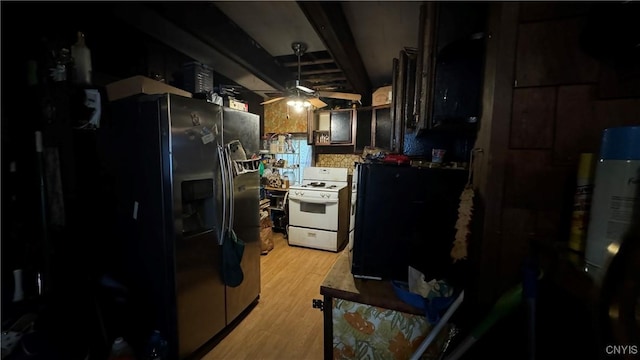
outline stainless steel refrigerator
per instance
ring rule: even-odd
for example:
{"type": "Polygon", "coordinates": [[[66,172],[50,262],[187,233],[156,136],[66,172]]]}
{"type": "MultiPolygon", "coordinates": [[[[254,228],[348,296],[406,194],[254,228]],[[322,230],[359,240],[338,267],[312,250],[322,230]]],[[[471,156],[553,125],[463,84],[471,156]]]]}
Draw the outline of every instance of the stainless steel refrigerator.
{"type": "Polygon", "coordinates": [[[210,346],[211,340],[244,311],[249,309],[258,301],[260,290],[259,194],[259,173],[242,156],[259,152],[259,115],[219,106],[202,100],[165,94],[161,95],[142,95],[112,102],[100,131],[107,178],[113,186],[113,226],[117,228],[112,245],[118,248],[109,272],[127,289],[125,299],[128,317],[111,327],[110,336],[124,336],[140,351],[152,329],[159,329],[168,341],[170,358],[188,358],[210,346]],[[221,276],[222,246],[225,232],[231,228],[245,244],[241,265],[245,277],[238,287],[226,286],[221,276]]]}

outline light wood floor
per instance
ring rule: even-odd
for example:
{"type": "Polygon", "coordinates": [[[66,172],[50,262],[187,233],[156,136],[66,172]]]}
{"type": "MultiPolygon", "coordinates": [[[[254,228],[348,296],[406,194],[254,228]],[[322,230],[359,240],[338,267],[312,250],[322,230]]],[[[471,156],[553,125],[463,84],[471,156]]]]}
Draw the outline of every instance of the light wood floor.
{"type": "Polygon", "coordinates": [[[290,246],[280,233],[274,233],[274,249],[267,254],[261,256],[261,291],[259,303],[219,344],[203,357],[204,360],[223,359],[239,360],[244,359],[293,359],[306,360],[323,359],[323,312],[312,307],[312,299],[321,299],[320,286],[326,274],[334,263],[340,253],[290,246]]]}

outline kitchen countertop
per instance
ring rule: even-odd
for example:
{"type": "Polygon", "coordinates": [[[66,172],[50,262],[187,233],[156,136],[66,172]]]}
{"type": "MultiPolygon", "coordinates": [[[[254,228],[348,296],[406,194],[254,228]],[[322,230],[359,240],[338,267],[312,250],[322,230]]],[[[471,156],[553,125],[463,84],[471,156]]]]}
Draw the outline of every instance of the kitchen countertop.
{"type": "Polygon", "coordinates": [[[392,310],[398,311],[411,314],[424,315],[424,311],[410,305],[398,298],[390,281],[380,280],[354,278],[351,272],[349,257],[349,251],[346,247],[341,253],[321,284],[320,291],[321,295],[333,297],[392,310]]]}

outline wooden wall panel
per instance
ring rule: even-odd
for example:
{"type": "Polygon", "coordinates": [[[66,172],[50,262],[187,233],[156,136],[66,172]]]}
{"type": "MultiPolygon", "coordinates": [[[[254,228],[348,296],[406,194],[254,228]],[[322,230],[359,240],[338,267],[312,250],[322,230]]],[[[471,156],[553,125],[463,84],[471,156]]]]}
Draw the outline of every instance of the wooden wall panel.
{"type": "Polygon", "coordinates": [[[553,134],[556,100],[556,87],[542,87],[538,88],[515,89],[513,95],[513,109],[511,125],[510,144],[510,148],[533,148],[544,149],[553,147],[553,134]]]}
{"type": "Polygon", "coordinates": [[[528,209],[505,207],[502,214],[503,233],[502,242],[500,250],[500,265],[499,272],[501,275],[498,281],[501,281],[500,288],[504,291],[522,280],[522,272],[523,262],[528,253],[529,243],[534,234],[535,216],[534,212],[528,209]]]}
{"type": "Polygon", "coordinates": [[[640,62],[637,58],[627,57],[611,61],[601,65],[600,77],[598,87],[598,95],[600,99],[609,98],[636,98],[640,97],[640,62]]]}
{"type": "Polygon", "coordinates": [[[564,86],[558,88],[557,104],[555,128],[555,135],[553,147],[553,159],[554,163],[578,164],[579,154],[583,152],[598,152],[598,143],[594,141],[593,133],[599,131],[594,127],[595,119],[594,111],[596,96],[596,88],[592,85],[579,85],[575,86],[564,86]]]}
{"type": "Polygon", "coordinates": [[[507,283],[518,279],[516,274],[525,258],[537,251],[527,247],[532,239],[536,245],[555,251],[560,243],[567,241],[578,156],[580,152],[599,152],[603,128],[628,124],[640,124],[640,100],[634,77],[639,72],[596,60],[583,52],[580,46],[580,35],[586,19],[582,4],[540,2],[531,3],[517,3],[515,15],[510,2],[492,6],[502,26],[489,29],[495,36],[488,40],[487,67],[485,74],[482,122],[476,146],[485,149],[477,158],[475,177],[478,188],[478,213],[484,216],[478,271],[478,279],[482,300],[493,299],[486,294],[499,294],[507,283]],[[540,121],[529,121],[533,117],[540,121]]]}
{"type": "MultiPolygon", "coordinates": [[[[500,228],[504,182],[504,166],[509,140],[509,129],[511,113],[517,31],[517,17],[519,4],[515,2],[494,2],[489,5],[488,33],[495,34],[487,39],[487,46],[484,75],[482,118],[475,147],[483,149],[475,157],[474,183],[478,191],[477,199],[478,205],[475,217],[482,221],[481,230],[473,235],[478,237],[477,247],[472,245],[474,253],[478,255],[474,262],[474,268],[478,281],[478,301],[491,305],[501,293],[494,285],[495,278],[502,276],[499,272],[499,251],[502,237],[500,228]]],[[[470,296],[471,303],[475,300],[470,296]]]]}
{"type": "Polygon", "coordinates": [[[509,150],[505,171],[505,184],[504,207],[525,208],[534,210],[555,209],[561,207],[565,196],[566,181],[569,171],[566,167],[551,167],[551,152],[534,150],[509,150]]]}
{"type": "Polygon", "coordinates": [[[596,115],[596,122],[599,126],[598,140],[598,144],[600,144],[602,132],[605,128],[610,127],[630,125],[640,125],[640,98],[634,99],[624,99],[616,100],[596,101],[595,109],[596,115]]]}
{"type": "Polygon", "coordinates": [[[571,211],[570,204],[567,204],[567,195],[564,199],[565,204],[558,208],[538,211],[535,214],[535,220],[534,233],[533,237],[537,242],[541,242],[547,244],[551,244],[558,241],[562,241],[568,239],[569,229],[571,218],[571,211]]]}
{"type": "Polygon", "coordinates": [[[597,83],[599,66],[598,62],[580,49],[580,33],[585,21],[582,17],[573,19],[559,20],[523,24],[519,24],[516,67],[516,87],[590,83],[597,83]]]}

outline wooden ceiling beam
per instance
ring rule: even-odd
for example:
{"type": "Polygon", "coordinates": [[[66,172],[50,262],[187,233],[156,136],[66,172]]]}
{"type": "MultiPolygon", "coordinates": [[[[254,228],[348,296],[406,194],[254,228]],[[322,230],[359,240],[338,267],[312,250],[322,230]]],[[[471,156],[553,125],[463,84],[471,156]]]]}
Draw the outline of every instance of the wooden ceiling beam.
{"type": "MultiPolygon", "coordinates": [[[[311,60],[309,61],[301,60],[300,65],[303,66],[311,65],[328,64],[334,63],[334,59],[319,59],[315,60],[311,60]]],[[[294,62],[287,62],[283,63],[283,66],[288,67],[296,67],[296,69],[298,65],[297,60],[294,62]]]]}
{"type": "Polygon", "coordinates": [[[284,84],[291,79],[291,71],[275,61],[271,55],[212,3],[206,2],[187,2],[188,6],[179,2],[160,2],[156,8],[160,14],[228,57],[268,84],[279,90],[284,90],[284,84]]]}
{"type": "Polygon", "coordinates": [[[297,3],[336,62],[346,75],[354,91],[362,95],[363,103],[369,103],[372,91],[372,86],[365,67],[356,45],[355,41],[345,16],[340,2],[334,1],[297,1],[297,3]]]}
{"type": "Polygon", "coordinates": [[[308,75],[327,74],[332,73],[342,73],[342,70],[340,69],[321,69],[319,70],[313,70],[301,71],[301,75],[303,76],[308,75]]]}
{"type": "Polygon", "coordinates": [[[313,76],[310,76],[302,77],[302,80],[305,81],[313,83],[328,82],[338,80],[348,80],[344,74],[340,73],[341,74],[331,74],[333,75],[327,74],[317,74],[313,76]]]}

